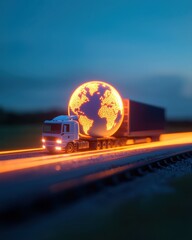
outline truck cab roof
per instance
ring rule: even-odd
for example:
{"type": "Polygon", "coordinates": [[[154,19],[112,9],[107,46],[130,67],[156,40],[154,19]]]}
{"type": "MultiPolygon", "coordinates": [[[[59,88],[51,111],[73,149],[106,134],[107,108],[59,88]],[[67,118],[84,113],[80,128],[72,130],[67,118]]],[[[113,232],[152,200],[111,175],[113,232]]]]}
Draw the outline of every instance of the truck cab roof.
{"type": "Polygon", "coordinates": [[[77,121],[78,120],[78,116],[74,115],[69,116],[67,115],[62,115],[58,116],[54,118],[51,120],[45,120],[44,123],[54,123],[52,122],[57,123],[61,123],[70,121],[74,120],[77,121]]]}

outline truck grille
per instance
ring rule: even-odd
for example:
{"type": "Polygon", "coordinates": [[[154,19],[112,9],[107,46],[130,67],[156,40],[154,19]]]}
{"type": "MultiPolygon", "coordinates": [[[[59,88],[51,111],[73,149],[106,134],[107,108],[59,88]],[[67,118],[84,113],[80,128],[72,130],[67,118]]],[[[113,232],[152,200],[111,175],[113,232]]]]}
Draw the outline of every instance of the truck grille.
{"type": "Polygon", "coordinates": [[[43,138],[47,141],[55,141],[57,138],[53,136],[46,136],[43,138]]]}

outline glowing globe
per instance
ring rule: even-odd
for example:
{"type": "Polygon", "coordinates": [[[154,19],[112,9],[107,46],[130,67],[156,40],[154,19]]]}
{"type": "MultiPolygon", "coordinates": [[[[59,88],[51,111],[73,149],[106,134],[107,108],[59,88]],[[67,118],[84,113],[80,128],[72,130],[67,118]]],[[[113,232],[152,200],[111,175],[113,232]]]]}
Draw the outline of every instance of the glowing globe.
{"type": "Polygon", "coordinates": [[[106,137],[111,136],[117,131],[121,124],[124,116],[123,103],[121,97],[115,88],[107,83],[99,81],[92,81],[85,83],[78,87],[73,93],[70,99],[68,107],[68,115],[77,115],[79,123],[80,129],[80,134],[85,137],[106,137]]]}

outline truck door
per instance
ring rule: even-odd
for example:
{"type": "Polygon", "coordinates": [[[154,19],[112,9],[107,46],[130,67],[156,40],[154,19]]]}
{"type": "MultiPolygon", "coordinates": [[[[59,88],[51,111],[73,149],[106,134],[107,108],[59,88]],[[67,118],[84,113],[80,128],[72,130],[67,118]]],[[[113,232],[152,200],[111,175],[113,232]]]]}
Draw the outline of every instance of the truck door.
{"type": "Polygon", "coordinates": [[[74,135],[72,127],[70,123],[66,123],[66,125],[64,122],[62,131],[63,139],[69,141],[71,141],[69,140],[73,141],[73,135],[74,135]]]}
{"type": "Polygon", "coordinates": [[[63,124],[62,133],[64,141],[65,140],[71,139],[70,138],[70,124],[63,124]]]}

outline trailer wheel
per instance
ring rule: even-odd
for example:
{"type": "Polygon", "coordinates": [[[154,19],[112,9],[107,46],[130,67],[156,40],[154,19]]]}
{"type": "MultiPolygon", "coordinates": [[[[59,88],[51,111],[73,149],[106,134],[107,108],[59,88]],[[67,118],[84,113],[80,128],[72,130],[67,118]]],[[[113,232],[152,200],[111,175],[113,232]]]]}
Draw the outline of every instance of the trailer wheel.
{"type": "Polygon", "coordinates": [[[106,141],[103,141],[102,144],[102,149],[106,149],[106,141]]]}
{"type": "Polygon", "coordinates": [[[146,143],[150,143],[152,141],[151,137],[147,137],[146,139],[146,143]]]}
{"type": "Polygon", "coordinates": [[[114,147],[119,147],[120,145],[120,141],[116,139],[114,143],[114,147]]]}
{"type": "Polygon", "coordinates": [[[158,135],[156,136],[151,137],[151,138],[153,142],[158,141],[160,140],[160,136],[158,135]]]}
{"type": "Polygon", "coordinates": [[[107,148],[112,148],[112,141],[110,140],[108,140],[107,144],[107,148]]]}
{"type": "Polygon", "coordinates": [[[73,143],[68,143],[66,147],[66,152],[69,153],[73,153],[75,151],[75,147],[73,143]]]}
{"type": "Polygon", "coordinates": [[[125,146],[126,144],[126,140],[124,139],[123,138],[120,142],[120,146],[125,146]]]}
{"type": "Polygon", "coordinates": [[[98,141],[96,143],[96,150],[102,149],[101,148],[101,143],[102,142],[98,141]]]}

